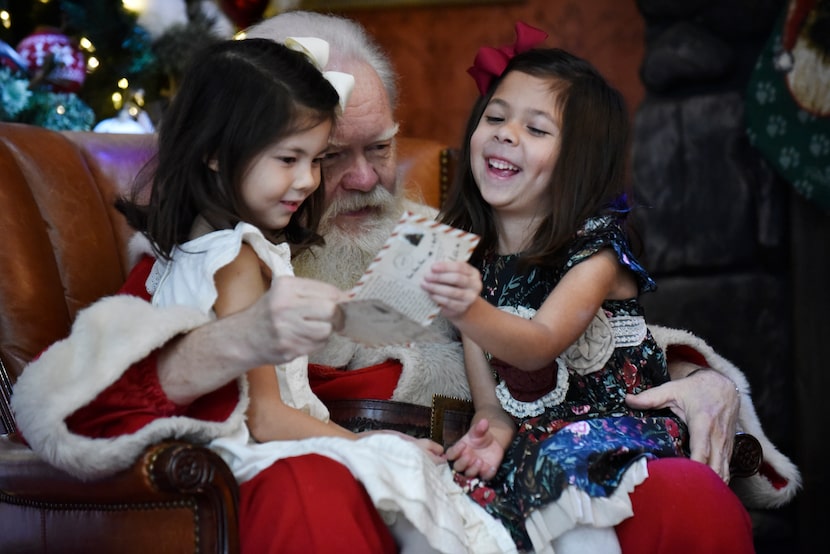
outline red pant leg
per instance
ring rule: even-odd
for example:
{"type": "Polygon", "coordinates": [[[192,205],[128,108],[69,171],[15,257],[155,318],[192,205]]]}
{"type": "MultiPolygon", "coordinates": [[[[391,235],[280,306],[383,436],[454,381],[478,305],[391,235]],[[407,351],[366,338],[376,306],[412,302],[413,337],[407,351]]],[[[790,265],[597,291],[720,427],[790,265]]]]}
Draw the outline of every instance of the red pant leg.
{"type": "Polygon", "coordinates": [[[616,531],[624,554],[670,553],[675,554],[741,554],[754,552],[751,521],[749,515],[735,494],[708,466],[685,458],[666,458],[648,462],[649,477],[631,493],[634,515],[617,526],[616,531]]]}
{"type": "Polygon", "coordinates": [[[392,554],[397,552],[397,545],[363,487],[343,465],[327,457],[312,454],[280,460],[240,487],[240,541],[243,554],[339,554],[344,552],[366,554],[392,554]]]}

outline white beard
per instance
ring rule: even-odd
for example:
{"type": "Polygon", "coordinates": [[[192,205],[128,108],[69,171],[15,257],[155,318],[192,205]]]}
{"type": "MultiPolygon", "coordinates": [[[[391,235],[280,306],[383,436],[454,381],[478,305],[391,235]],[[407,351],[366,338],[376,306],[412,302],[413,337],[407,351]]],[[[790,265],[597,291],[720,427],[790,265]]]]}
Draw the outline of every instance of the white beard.
{"type": "Polygon", "coordinates": [[[320,230],[325,239],[325,245],[312,248],[298,255],[293,261],[295,274],[302,277],[319,279],[334,285],[343,290],[351,289],[377,254],[391,233],[395,225],[404,211],[404,195],[399,192],[394,195],[382,187],[378,186],[368,193],[352,193],[348,196],[336,199],[326,211],[321,221],[320,230]],[[339,213],[360,209],[369,206],[377,208],[380,212],[358,226],[345,229],[334,225],[334,219],[339,213]]]}
{"type": "MultiPolygon", "coordinates": [[[[320,231],[325,239],[325,245],[305,251],[293,260],[295,274],[302,277],[321,279],[346,291],[352,288],[384,244],[405,210],[434,218],[437,212],[432,208],[406,199],[402,187],[398,187],[399,192],[393,195],[379,186],[369,193],[353,193],[334,202],[324,214],[320,231]],[[379,213],[359,226],[341,228],[333,224],[336,214],[359,209],[367,206],[379,208],[379,213]]],[[[323,348],[309,356],[309,362],[347,369],[358,369],[381,363],[389,359],[397,359],[402,363],[403,371],[393,395],[393,400],[431,406],[433,394],[455,397],[469,398],[461,344],[456,340],[446,343],[402,345],[373,348],[367,347],[335,333],[323,348]]],[[[432,324],[433,329],[449,337],[457,339],[455,330],[447,320],[439,317],[432,324]]]]}

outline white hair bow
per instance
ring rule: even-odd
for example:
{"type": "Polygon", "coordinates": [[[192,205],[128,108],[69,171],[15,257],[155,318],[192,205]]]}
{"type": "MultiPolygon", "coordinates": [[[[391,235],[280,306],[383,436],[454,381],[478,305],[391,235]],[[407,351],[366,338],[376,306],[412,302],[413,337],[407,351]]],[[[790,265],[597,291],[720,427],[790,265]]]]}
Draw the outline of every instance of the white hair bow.
{"type": "Polygon", "coordinates": [[[324,77],[333,87],[338,94],[341,113],[344,111],[355,82],[354,76],[348,73],[324,70],[329,58],[329,45],[327,41],[314,37],[289,37],[284,42],[285,46],[293,50],[304,53],[311,62],[320,70],[324,77]]]}

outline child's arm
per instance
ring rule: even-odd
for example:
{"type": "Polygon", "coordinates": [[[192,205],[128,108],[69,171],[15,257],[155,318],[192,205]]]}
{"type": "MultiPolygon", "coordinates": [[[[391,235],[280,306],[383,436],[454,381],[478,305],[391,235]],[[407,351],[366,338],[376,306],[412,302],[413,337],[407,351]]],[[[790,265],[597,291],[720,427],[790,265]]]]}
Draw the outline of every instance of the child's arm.
{"type": "Polygon", "coordinates": [[[515,426],[511,418],[502,408],[495,394],[495,379],[480,347],[465,337],[464,342],[465,363],[472,397],[476,409],[470,428],[466,434],[447,450],[447,459],[453,462],[454,469],[468,477],[480,476],[483,480],[490,479],[494,476],[515,433],[515,426]]]}
{"type": "MultiPolygon", "coordinates": [[[[353,439],[359,436],[333,422],[323,422],[282,402],[275,369],[272,363],[249,369],[246,375],[248,380],[250,401],[247,413],[247,424],[252,437],[258,441],[303,439],[318,436],[336,436],[353,439]]],[[[256,302],[269,288],[270,277],[262,273],[267,270],[251,247],[243,243],[240,253],[234,261],[217,271],[214,277],[218,295],[214,308],[217,317],[223,317],[244,309],[256,302]]],[[[440,444],[425,439],[411,440],[436,463],[442,461],[440,444]]]]}
{"type": "Polygon", "coordinates": [[[629,271],[620,264],[611,250],[604,249],[570,269],[560,281],[531,320],[507,313],[491,305],[477,294],[481,287],[480,276],[473,266],[458,262],[436,262],[425,279],[424,288],[442,308],[442,314],[453,322],[462,333],[497,357],[521,369],[531,371],[546,367],[580,337],[606,298],[630,298],[637,295],[637,286],[629,271]]]}
{"type": "MultiPolygon", "coordinates": [[[[299,439],[315,436],[336,436],[355,438],[353,433],[333,423],[326,423],[282,403],[274,365],[264,365],[250,369],[247,373],[250,400],[247,423],[252,436],[258,441],[299,439]]],[[[269,277],[263,273],[264,267],[254,250],[244,243],[236,259],[216,272],[214,277],[218,296],[213,308],[218,319],[240,311],[255,303],[269,288],[269,277]]]]}

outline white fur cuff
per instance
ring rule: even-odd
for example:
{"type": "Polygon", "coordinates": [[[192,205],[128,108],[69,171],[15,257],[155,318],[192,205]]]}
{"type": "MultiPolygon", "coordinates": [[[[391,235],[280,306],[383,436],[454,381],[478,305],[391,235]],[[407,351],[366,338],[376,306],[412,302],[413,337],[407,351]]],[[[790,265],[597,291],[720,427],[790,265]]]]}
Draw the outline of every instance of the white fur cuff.
{"type": "Polygon", "coordinates": [[[221,423],[209,423],[182,417],[156,420],[135,433],[108,439],[92,439],[71,433],[65,423],[66,417],[87,404],[114,382],[134,363],[142,359],[172,338],[207,322],[207,317],[195,310],[179,307],[159,309],[136,297],[123,295],[104,298],[78,314],[69,337],[52,345],[36,360],[27,366],[15,385],[12,404],[20,431],[35,452],[49,463],[82,479],[100,478],[128,467],[148,445],[165,438],[186,438],[204,443],[223,432],[228,432],[243,421],[238,405],[232,417],[221,423]]]}

